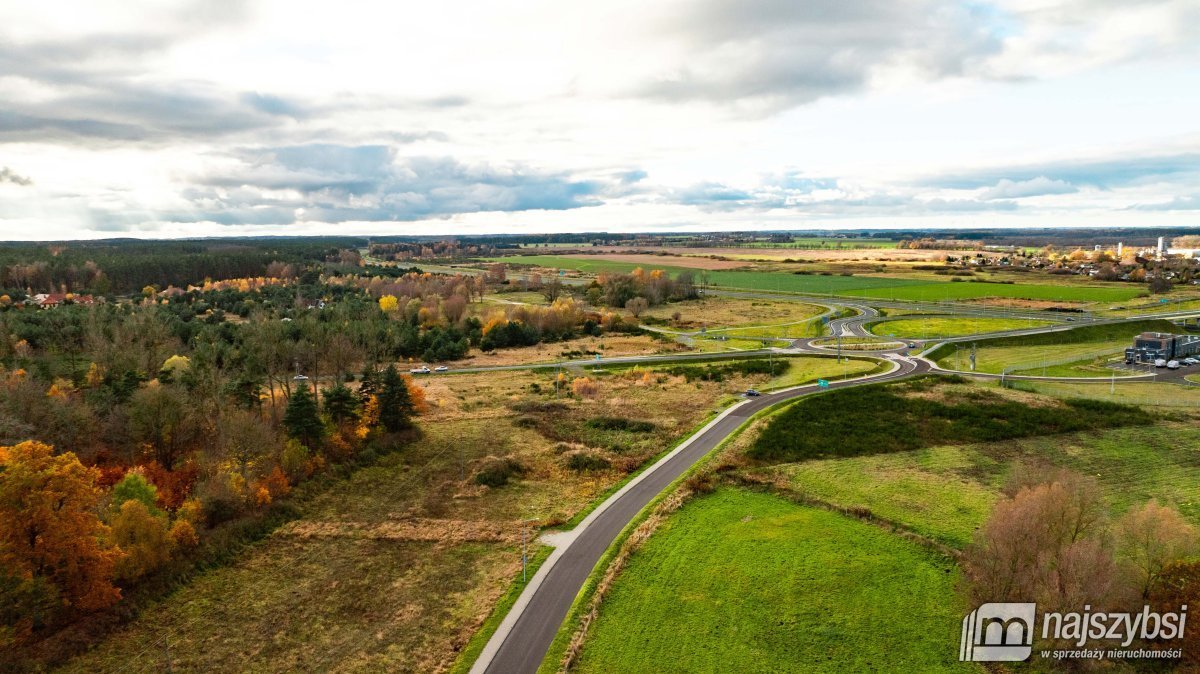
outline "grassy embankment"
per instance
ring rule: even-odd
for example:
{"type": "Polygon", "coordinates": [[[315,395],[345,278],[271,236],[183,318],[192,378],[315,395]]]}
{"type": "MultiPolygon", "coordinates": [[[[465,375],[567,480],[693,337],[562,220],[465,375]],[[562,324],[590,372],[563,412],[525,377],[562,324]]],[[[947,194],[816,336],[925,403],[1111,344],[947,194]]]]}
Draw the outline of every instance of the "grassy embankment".
{"type": "MultiPolygon", "coordinates": [[[[1096,366],[1109,358],[1122,353],[1124,349],[1132,344],[1133,337],[1144,331],[1178,331],[1178,327],[1167,321],[1150,320],[1127,323],[1083,326],[1066,330],[1030,335],[995,338],[973,342],[976,349],[976,372],[998,373],[1007,370],[1015,374],[1029,374],[1057,376],[1102,377],[1112,374],[1112,370],[1096,366]]],[[[969,368],[970,345],[946,346],[931,354],[941,367],[964,370],[969,368]]]]}

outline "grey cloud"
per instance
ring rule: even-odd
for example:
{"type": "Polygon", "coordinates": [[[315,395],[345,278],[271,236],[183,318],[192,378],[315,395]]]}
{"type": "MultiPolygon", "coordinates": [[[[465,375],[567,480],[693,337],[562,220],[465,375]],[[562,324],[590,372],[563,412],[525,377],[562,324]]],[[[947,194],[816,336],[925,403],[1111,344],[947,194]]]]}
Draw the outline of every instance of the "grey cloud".
{"type": "Polygon", "coordinates": [[[1012,199],[1038,196],[1068,194],[1078,192],[1078,188],[1066,181],[1051,179],[1044,176],[1040,176],[1028,180],[1014,181],[1006,178],[999,181],[992,187],[986,190],[978,197],[983,200],[1012,199]]]}
{"type": "Polygon", "coordinates": [[[157,214],[158,218],[183,222],[208,221],[224,224],[289,224],[300,220],[328,222],[361,221],[407,221],[487,211],[565,210],[601,204],[604,197],[622,194],[621,182],[580,179],[566,173],[540,171],[526,167],[498,167],[486,164],[466,164],[446,157],[398,157],[392,147],[380,145],[344,146],[331,143],[242,150],[235,154],[241,165],[237,171],[196,177],[197,186],[182,193],[195,206],[192,210],[157,214]],[[266,192],[291,194],[285,197],[267,196],[266,192]]]}
{"type": "Polygon", "coordinates": [[[862,88],[877,68],[901,64],[937,77],[959,75],[969,70],[974,62],[1000,50],[1000,40],[978,26],[987,25],[961,4],[945,0],[845,2],[841,0],[750,0],[735,3],[716,0],[680,4],[680,15],[671,17],[664,29],[680,37],[689,55],[687,63],[644,84],[635,92],[644,97],[673,101],[701,100],[718,103],[748,103],[767,112],[862,88]]]}
{"type": "Polygon", "coordinates": [[[29,177],[23,176],[17,173],[8,167],[4,166],[0,168],[0,183],[8,183],[20,186],[30,186],[33,182],[29,177]]]}
{"type": "Polygon", "coordinates": [[[755,201],[755,195],[743,190],[712,182],[705,182],[680,190],[675,196],[675,201],[681,204],[703,206],[719,205],[723,206],[742,205],[755,201]]]}
{"type": "Polygon", "coordinates": [[[71,92],[43,102],[33,103],[10,101],[0,110],[0,141],[57,141],[87,139],[110,141],[163,141],[184,138],[210,138],[279,126],[306,113],[299,103],[257,94],[229,95],[203,83],[179,83],[157,86],[137,84],[101,78],[84,87],[71,87],[71,92]]]}
{"type": "Polygon", "coordinates": [[[992,188],[1002,182],[1023,183],[1040,180],[1106,189],[1139,184],[1160,180],[1177,179],[1183,176],[1200,174],[1200,152],[1180,152],[1180,153],[1152,156],[1129,156],[1090,160],[1068,160],[1038,164],[997,167],[936,176],[920,181],[920,185],[956,189],[992,188]]]}
{"type": "Polygon", "coordinates": [[[663,199],[671,203],[694,206],[709,212],[754,211],[769,211],[780,210],[836,217],[845,216],[900,215],[928,213],[978,212],[1014,211],[1019,205],[1013,200],[945,199],[922,199],[910,193],[870,192],[865,194],[822,197],[815,194],[817,190],[835,189],[839,181],[828,178],[805,178],[793,173],[768,179],[754,189],[735,188],[718,183],[702,183],[667,193],[663,199]]]}
{"type": "Polygon", "coordinates": [[[1194,195],[1177,197],[1169,201],[1163,202],[1144,204],[1137,204],[1126,210],[1157,211],[1200,211],[1200,194],[1194,195]]]}

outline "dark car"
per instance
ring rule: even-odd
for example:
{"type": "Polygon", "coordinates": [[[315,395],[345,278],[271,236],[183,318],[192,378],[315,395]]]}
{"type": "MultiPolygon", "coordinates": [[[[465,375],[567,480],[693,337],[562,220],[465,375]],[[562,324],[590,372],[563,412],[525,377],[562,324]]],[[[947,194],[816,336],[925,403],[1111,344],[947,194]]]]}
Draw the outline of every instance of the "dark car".
{"type": "Polygon", "coordinates": [[[744,394],[745,396],[750,397],[757,397],[761,395],[761,393],[754,389],[747,389],[744,394]]]}

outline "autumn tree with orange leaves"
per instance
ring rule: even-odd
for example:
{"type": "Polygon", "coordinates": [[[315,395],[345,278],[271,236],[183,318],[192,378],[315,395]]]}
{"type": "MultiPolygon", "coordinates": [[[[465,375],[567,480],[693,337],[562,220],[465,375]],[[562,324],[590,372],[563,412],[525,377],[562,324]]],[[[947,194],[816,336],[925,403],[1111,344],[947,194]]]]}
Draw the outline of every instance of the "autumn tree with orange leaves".
{"type": "Polygon", "coordinates": [[[52,446],[30,440],[11,447],[0,447],[0,593],[0,604],[5,604],[4,620],[16,638],[41,625],[50,623],[65,610],[90,611],[108,607],[120,599],[120,592],[112,583],[116,565],[123,554],[109,542],[109,531],[97,515],[104,496],[96,484],[100,471],[83,466],[72,452],[54,456],[52,446]]]}

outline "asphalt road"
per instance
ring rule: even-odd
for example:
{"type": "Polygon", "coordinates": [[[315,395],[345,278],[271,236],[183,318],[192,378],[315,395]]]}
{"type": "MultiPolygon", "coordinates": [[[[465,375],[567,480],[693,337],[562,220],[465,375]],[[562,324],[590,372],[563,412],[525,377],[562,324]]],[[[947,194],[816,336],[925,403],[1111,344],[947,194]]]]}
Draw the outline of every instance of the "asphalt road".
{"type": "Polygon", "coordinates": [[[491,644],[471,671],[504,674],[534,673],[539,667],[581,587],[601,557],[621,530],[656,496],[698,461],[716,447],[750,417],[769,406],[821,391],[898,379],[930,371],[931,365],[925,360],[893,357],[898,367],[889,372],[867,378],[830,383],[828,389],[812,385],[749,399],[705,429],[680,451],[649,470],[641,480],[616,497],[589,524],[585,521],[537,587],[531,588],[532,594],[509,631],[505,635],[498,631],[492,641],[500,641],[490,661],[483,661],[495,644],[491,644]]]}

